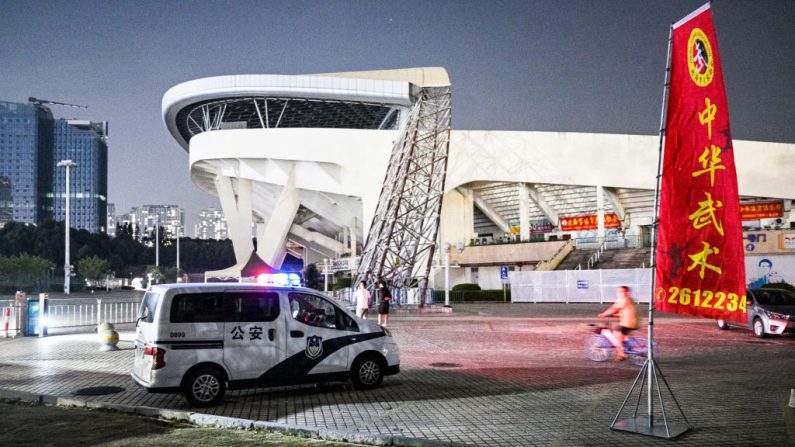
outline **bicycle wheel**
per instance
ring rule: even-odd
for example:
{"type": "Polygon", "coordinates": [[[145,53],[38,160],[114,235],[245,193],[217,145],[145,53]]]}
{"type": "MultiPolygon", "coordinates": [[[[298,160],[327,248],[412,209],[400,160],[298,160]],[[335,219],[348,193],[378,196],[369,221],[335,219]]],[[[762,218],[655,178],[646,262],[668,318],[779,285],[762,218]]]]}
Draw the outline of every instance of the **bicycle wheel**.
{"type": "Polygon", "coordinates": [[[646,350],[646,343],[645,339],[627,336],[624,341],[623,347],[625,354],[639,354],[645,356],[646,350]]]}
{"type": "Polygon", "coordinates": [[[647,360],[646,355],[636,354],[629,354],[628,357],[629,362],[634,365],[638,366],[642,366],[646,361],[647,360]]]}
{"type": "Polygon", "coordinates": [[[645,339],[633,337],[627,337],[624,343],[624,351],[628,358],[629,362],[640,367],[645,363],[647,356],[647,347],[645,339]]]}
{"type": "Polygon", "coordinates": [[[653,343],[653,353],[654,357],[657,357],[660,353],[660,349],[658,343],[654,342],[653,343]]]}
{"type": "Polygon", "coordinates": [[[600,362],[606,361],[610,356],[610,352],[613,346],[602,335],[592,335],[586,339],[585,346],[585,356],[590,360],[600,362]]]}

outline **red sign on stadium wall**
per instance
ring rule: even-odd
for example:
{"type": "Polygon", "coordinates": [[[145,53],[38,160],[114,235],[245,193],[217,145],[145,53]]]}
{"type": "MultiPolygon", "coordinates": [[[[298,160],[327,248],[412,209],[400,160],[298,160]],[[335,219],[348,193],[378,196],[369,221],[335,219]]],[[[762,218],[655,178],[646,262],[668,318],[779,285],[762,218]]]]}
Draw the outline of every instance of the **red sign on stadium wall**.
{"type": "MultiPolygon", "coordinates": [[[[597,215],[588,215],[584,216],[579,216],[565,217],[560,219],[561,231],[570,231],[593,230],[598,229],[598,224],[597,215]]],[[[620,222],[617,215],[613,213],[604,215],[605,227],[607,229],[620,227],[620,222]]]]}
{"type": "Polygon", "coordinates": [[[782,202],[758,202],[756,203],[745,203],[740,205],[740,211],[742,220],[754,220],[772,218],[782,218],[784,209],[782,202]]]}

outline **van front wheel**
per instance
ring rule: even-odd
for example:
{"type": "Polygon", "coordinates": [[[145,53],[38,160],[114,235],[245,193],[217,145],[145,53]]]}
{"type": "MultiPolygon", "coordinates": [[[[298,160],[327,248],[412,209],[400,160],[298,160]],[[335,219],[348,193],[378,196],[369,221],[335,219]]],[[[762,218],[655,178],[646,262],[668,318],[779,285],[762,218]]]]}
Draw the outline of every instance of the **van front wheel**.
{"type": "Polygon", "coordinates": [[[217,405],[221,400],[225,394],[226,388],[224,376],[216,368],[206,367],[202,367],[190,372],[185,378],[182,387],[183,393],[190,404],[195,407],[207,407],[217,405]]]}
{"type": "Polygon", "coordinates": [[[374,355],[366,355],[356,359],[351,370],[351,379],[353,384],[356,389],[372,389],[378,387],[381,383],[385,374],[385,362],[374,355]]]}

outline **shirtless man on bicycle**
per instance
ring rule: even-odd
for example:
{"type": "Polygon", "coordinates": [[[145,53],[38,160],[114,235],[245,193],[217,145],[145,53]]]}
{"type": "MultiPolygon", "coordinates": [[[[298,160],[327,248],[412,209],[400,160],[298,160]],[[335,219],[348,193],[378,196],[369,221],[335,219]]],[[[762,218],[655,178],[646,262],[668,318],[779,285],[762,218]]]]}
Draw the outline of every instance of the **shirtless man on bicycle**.
{"type": "Polygon", "coordinates": [[[616,361],[626,360],[627,356],[624,352],[623,346],[626,335],[633,330],[637,330],[638,326],[636,307],[630,293],[630,288],[626,286],[620,286],[617,290],[617,299],[611,307],[599,314],[599,318],[605,318],[617,314],[619,318],[619,324],[618,328],[612,330],[617,342],[616,346],[617,354],[616,361]]]}

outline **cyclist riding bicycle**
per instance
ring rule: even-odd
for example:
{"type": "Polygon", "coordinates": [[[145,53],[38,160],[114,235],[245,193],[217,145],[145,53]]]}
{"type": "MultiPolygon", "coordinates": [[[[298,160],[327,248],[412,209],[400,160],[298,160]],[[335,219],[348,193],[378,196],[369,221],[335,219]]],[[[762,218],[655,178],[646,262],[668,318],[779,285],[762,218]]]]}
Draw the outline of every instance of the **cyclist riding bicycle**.
{"type": "Polygon", "coordinates": [[[637,329],[638,325],[636,307],[630,293],[630,288],[626,286],[620,286],[617,290],[617,300],[606,310],[598,315],[600,319],[618,314],[619,320],[619,327],[613,329],[613,333],[617,341],[616,347],[617,353],[616,361],[626,360],[627,356],[624,352],[623,346],[626,335],[630,332],[637,329]]]}

